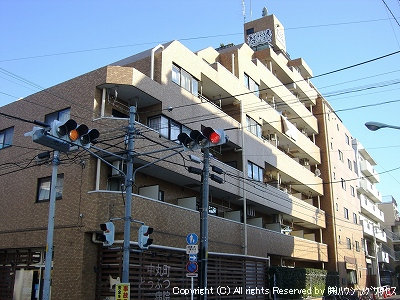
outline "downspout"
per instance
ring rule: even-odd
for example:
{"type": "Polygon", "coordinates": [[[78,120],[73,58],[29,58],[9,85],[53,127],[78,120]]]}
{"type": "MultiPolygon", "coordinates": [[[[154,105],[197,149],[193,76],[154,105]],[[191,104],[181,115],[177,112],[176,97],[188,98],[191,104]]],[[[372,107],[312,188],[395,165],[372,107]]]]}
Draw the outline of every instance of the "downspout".
{"type": "Polygon", "coordinates": [[[161,48],[164,49],[164,46],[160,44],[156,46],[151,50],[151,64],[150,77],[153,81],[154,79],[154,59],[155,51],[156,51],[161,48]]]}

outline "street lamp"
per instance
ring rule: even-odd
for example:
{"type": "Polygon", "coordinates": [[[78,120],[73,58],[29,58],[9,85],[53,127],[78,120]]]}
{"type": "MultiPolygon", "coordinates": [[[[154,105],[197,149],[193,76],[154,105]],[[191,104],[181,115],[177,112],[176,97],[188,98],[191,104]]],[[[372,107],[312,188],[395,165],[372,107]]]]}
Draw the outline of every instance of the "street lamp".
{"type": "Polygon", "coordinates": [[[368,122],[364,124],[369,130],[374,131],[379,130],[377,129],[385,128],[400,129],[400,126],[395,126],[382,123],[378,122],[368,122]]]}

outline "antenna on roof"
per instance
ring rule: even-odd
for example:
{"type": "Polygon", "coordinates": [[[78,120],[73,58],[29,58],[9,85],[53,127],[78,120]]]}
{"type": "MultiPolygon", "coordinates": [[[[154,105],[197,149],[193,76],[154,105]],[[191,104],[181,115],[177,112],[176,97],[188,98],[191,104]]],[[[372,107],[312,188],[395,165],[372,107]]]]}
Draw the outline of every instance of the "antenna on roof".
{"type": "Polygon", "coordinates": [[[268,15],[268,11],[267,7],[264,7],[262,10],[262,17],[264,17],[268,15]]]}
{"type": "Polygon", "coordinates": [[[246,23],[246,13],[245,4],[245,0],[242,0],[242,11],[243,19],[243,23],[246,23]]]}

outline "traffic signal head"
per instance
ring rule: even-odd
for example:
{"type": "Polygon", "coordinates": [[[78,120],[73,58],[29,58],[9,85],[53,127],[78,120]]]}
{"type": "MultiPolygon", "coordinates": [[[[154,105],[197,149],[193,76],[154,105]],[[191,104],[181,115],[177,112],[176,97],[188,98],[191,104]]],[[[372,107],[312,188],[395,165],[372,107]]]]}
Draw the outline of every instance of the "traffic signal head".
{"type": "Polygon", "coordinates": [[[178,135],[178,139],[183,145],[185,150],[195,150],[208,147],[225,144],[228,139],[225,134],[224,130],[215,130],[210,127],[205,127],[202,131],[194,130],[190,132],[190,136],[186,133],[181,133],[178,135]]]}
{"type": "Polygon", "coordinates": [[[76,121],[71,119],[63,123],[57,120],[53,121],[51,125],[51,132],[50,130],[51,135],[58,137],[66,141],[82,147],[89,148],[91,143],[100,135],[97,129],[88,130],[90,129],[84,124],[78,125],[76,121]]]}
{"type": "Polygon", "coordinates": [[[139,229],[138,234],[138,243],[140,248],[143,249],[148,249],[149,246],[153,243],[153,239],[150,238],[150,234],[154,233],[153,232],[153,228],[146,225],[142,225],[139,229]]]}
{"type": "Polygon", "coordinates": [[[103,232],[104,233],[99,236],[99,240],[102,241],[104,246],[111,246],[114,242],[115,231],[115,227],[113,223],[111,222],[105,222],[107,223],[100,224],[100,228],[103,232]]]}
{"type": "Polygon", "coordinates": [[[202,131],[203,134],[211,144],[210,146],[218,145],[221,140],[221,138],[220,134],[210,127],[205,127],[202,131]]]}

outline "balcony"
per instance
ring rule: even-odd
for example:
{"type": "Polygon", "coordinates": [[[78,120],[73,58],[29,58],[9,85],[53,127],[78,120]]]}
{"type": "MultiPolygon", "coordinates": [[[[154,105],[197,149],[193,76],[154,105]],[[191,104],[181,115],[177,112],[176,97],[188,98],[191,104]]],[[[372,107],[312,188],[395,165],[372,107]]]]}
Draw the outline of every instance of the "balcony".
{"type": "Polygon", "coordinates": [[[375,170],[371,164],[366,160],[362,160],[360,164],[361,171],[364,175],[368,177],[369,180],[373,183],[377,183],[380,181],[379,176],[379,175],[375,170]]]}
{"type": "Polygon", "coordinates": [[[387,242],[387,238],[386,234],[384,230],[378,227],[375,227],[375,236],[377,240],[381,241],[386,243],[387,242]]]}
{"type": "Polygon", "coordinates": [[[328,262],[327,245],[306,239],[288,235],[265,229],[260,229],[253,226],[248,226],[249,246],[249,252],[254,253],[251,255],[262,256],[266,253],[299,259],[328,262]]]}
{"type": "Polygon", "coordinates": [[[384,222],[384,213],[379,209],[377,205],[368,199],[368,198],[361,194],[360,196],[361,212],[371,219],[375,221],[376,222],[384,222]]]}
{"type": "Polygon", "coordinates": [[[370,183],[367,179],[363,178],[359,181],[358,191],[363,194],[367,196],[376,203],[381,203],[382,201],[382,196],[378,190],[376,189],[375,185],[370,183]]]}
{"type": "Polygon", "coordinates": [[[374,234],[373,225],[365,219],[363,220],[361,220],[361,224],[363,228],[363,233],[369,236],[374,237],[374,234]]]}
{"type": "MultiPolygon", "coordinates": [[[[132,205],[135,218],[153,225],[156,229],[154,233],[154,244],[184,249],[186,245],[185,235],[189,232],[198,232],[200,216],[198,211],[173,204],[152,199],[143,195],[133,194],[132,205]]],[[[267,253],[300,259],[328,262],[327,245],[320,243],[280,233],[255,226],[248,225],[248,255],[264,257],[267,253]]],[[[209,240],[210,252],[218,252],[243,254],[243,223],[216,216],[209,215],[209,240]]],[[[90,191],[86,203],[89,209],[97,212],[96,217],[89,220],[87,225],[90,230],[96,231],[99,223],[103,220],[122,215],[124,211],[124,206],[121,200],[121,192],[101,191],[90,191]],[[108,210],[103,208],[113,204],[113,210],[108,210]]],[[[123,231],[123,221],[115,221],[118,235],[123,231]]]]}

